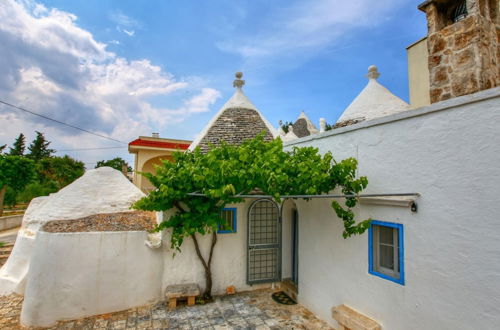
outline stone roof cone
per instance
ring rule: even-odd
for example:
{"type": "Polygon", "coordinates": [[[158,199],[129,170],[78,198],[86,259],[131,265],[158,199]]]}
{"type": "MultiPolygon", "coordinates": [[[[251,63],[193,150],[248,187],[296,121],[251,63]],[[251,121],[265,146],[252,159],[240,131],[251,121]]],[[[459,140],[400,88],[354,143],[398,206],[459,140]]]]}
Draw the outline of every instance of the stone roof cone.
{"type": "Polygon", "coordinates": [[[255,137],[263,131],[265,132],[265,140],[271,140],[278,135],[274,128],[262,115],[256,107],[243,92],[242,88],[246,82],[241,79],[243,75],[241,72],[237,72],[233,85],[236,89],[231,98],[226,102],[215,116],[210,121],[200,133],[190,146],[188,150],[193,150],[199,146],[203,152],[207,151],[210,144],[217,145],[223,140],[230,144],[240,144],[244,141],[255,137]]]}
{"type": "Polygon", "coordinates": [[[376,66],[372,65],[368,69],[367,79],[369,80],[367,85],[345,110],[336,123],[341,124],[348,121],[360,121],[369,120],[408,110],[409,106],[408,104],[393,94],[386,88],[377,81],[377,79],[380,75],[376,66]]]}
{"type": "Polygon", "coordinates": [[[304,111],[301,111],[301,113],[293,125],[293,130],[296,136],[300,138],[306,136],[312,135],[318,133],[319,131],[309,118],[306,115],[304,111]]]}

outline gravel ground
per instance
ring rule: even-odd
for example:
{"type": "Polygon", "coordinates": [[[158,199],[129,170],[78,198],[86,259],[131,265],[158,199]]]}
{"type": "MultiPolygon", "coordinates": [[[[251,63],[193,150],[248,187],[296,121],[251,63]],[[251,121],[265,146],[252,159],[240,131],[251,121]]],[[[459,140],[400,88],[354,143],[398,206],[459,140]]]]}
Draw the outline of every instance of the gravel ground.
{"type": "Polygon", "coordinates": [[[48,232],[83,232],[116,231],[148,231],[153,229],[156,224],[156,216],[154,212],[140,211],[135,211],[131,212],[126,212],[102,214],[98,214],[74,220],[56,220],[48,222],[43,226],[42,230],[48,232]]]}

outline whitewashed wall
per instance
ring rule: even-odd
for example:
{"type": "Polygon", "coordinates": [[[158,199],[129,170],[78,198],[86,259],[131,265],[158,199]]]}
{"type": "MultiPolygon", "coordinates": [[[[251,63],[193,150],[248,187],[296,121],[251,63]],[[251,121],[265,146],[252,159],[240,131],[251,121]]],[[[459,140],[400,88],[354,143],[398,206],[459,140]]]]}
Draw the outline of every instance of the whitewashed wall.
{"type": "MultiPolygon", "coordinates": [[[[73,319],[123,310],[163,299],[166,286],[172,284],[198,283],[203,291],[205,284],[205,272],[195,252],[191,238],[185,240],[182,246],[182,252],[174,251],[169,247],[169,233],[164,234],[162,248],[151,249],[145,245],[147,233],[143,231],[115,232],[53,233],[40,231],[33,243],[35,252],[31,255],[21,319],[22,325],[33,326],[51,326],[60,320],[73,319]]],[[[251,201],[235,205],[228,205],[228,207],[237,207],[237,233],[219,234],[212,262],[213,294],[223,294],[228,286],[234,285],[237,291],[249,290],[268,286],[262,285],[247,286],[246,281],[246,263],[247,211],[251,201]]],[[[198,236],[202,251],[207,253],[212,237],[208,235],[203,237],[198,236]]]]}
{"type": "Polygon", "coordinates": [[[343,240],[341,221],[336,218],[327,200],[299,201],[299,301],[333,325],[337,325],[331,317],[331,307],[341,304],[345,304],[378,321],[384,329],[394,330],[405,329],[499,329],[500,322],[500,87],[422,108],[321,134],[313,138],[306,138],[285,146],[316,146],[321,152],[332,151],[337,160],[355,156],[359,161],[359,174],[368,176],[369,185],[365,193],[387,193],[418,192],[423,195],[418,200],[418,213],[412,214],[409,209],[384,206],[360,206],[357,211],[358,219],[369,218],[404,224],[405,286],[368,274],[368,234],[343,240]]]}
{"type": "MultiPolygon", "coordinates": [[[[246,284],[247,242],[247,213],[252,200],[249,200],[243,203],[225,206],[237,208],[237,233],[231,233],[219,234],[217,243],[215,247],[212,264],[213,286],[212,294],[222,294],[226,292],[226,288],[231,285],[235,286],[238,291],[250,290],[262,287],[266,285],[256,285],[250,286],[246,284]]],[[[164,255],[164,265],[163,288],[170,284],[189,283],[199,283],[202,290],[205,285],[205,274],[202,266],[196,254],[193,243],[191,238],[185,240],[181,248],[182,252],[173,256],[175,252],[169,247],[169,235],[167,232],[164,237],[164,243],[163,247],[164,255]]],[[[207,257],[211,240],[211,235],[202,236],[198,236],[198,241],[201,247],[201,250],[207,253],[204,257],[207,257]]]]}
{"type": "Polygon", "coordinates": [[[162,251],[149,249],[144,243],[148,233],[139,231],[121,232],[57,233],[50,233],[39,231],[36,239],[34,253],[31,258],[21,317],[21,324],[31,326],[52,326],[57,320],[72,319],[122,310],[141,305],[160,299],[162,293],[160,284],[163,271],[162,251]]]}

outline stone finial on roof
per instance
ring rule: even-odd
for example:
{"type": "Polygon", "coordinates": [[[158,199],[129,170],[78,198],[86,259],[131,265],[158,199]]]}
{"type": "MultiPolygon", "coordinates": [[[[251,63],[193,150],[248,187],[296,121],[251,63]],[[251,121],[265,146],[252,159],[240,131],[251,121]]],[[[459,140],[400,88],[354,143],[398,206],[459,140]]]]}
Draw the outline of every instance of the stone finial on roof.
{"type": "Polygon", "coordinates": [[[233,87],[240,88],[242,88],[245,83],[245,81],[241,79],[243,75],[243,73],[241,72],[236,72],[235,75],[236,79],[233,82],[233,87]]]}
{"type": "Polygon", "coordinates": [[[370,65],[368,69],[368,74],[366,76],[370,79],[376,79],[380,76],[380,72],[379,74],[377,66],[373,65],[370,65]]]}

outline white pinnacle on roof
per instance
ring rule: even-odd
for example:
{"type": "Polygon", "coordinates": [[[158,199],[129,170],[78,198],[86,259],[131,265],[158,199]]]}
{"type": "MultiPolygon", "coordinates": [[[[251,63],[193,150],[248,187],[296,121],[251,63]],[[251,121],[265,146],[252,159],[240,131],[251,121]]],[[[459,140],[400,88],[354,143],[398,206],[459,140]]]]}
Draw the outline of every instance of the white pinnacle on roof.
{"type": "Polygon", "coordinates": [[[299,138],[298,137],[294,132],[293,127],[293,125],[289,125],[288,128],[288,132],[286,133],[280,128],[284,134],[281,134],[282,141],[284,142],[291,141],[299,138]]]}
{"type": "Polygon", "coordinates": [[[376,80],[380,75],[375,65],[373,65],[368,68],[368,72],[367,76],[369,80],[367,85],[345,110],[336,123],[344,122],[348,120],[369,120],[408,110],[410,106],[405,102],[393,94],[376,80]]]}
{"type": "MultiPolygon", "coordinates": [[[[242,88],[245,83],[245,81],[241,79],[243,75],[240,71],[235,74],[236,78],[233,83],[233,85],[236,89],[232,96],[221,108],[217,113],[209,122],[190,145],[189,150],[194,150],[202,141],[207,134],[209,134],[210,129],[214,126],[219,118],[224,114],[226,110],[235,109],[239,109],[252,110],[256,112],[258,116],[272,136],[274,138],[278,136],[278,133],[275,129],[243,92],[242,88]]],[[[228,130],[233,129],[232,127],[228,126],[228,130]]],[[[254,134],[256,135],[260,133],[259,131],[254,134]]]]}

